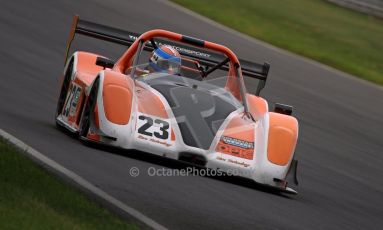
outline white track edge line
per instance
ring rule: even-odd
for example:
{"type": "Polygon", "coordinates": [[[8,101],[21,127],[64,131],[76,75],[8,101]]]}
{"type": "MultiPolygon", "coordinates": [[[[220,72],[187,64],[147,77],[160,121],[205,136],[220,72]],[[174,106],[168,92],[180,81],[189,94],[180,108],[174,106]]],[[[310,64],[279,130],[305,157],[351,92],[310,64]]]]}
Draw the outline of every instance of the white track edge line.
{"type": "Polygon", "coordinates": [[[142,213],[127,205],[98,188],[96,187],[86,180],[63,166],[52,160],[25,143],[3,130],[0,128],[0,137],[1,137],[14,146],[22,151],[27,157],[31,158],[39,163],[47,166],[51,169],[58,173],[59,176],[64,176],[70,179],[79,186],[87,191],[92,193],[122,211],[126,213],[137,221],[142,223],[152,229],[164,230],[168,228],[166,228],[143,214],[142,213]]]}
{"type": "Polygon", "coordinates": [[[156,0],[168,6],[176,9],[182,12],[205,22],[206,23],[223,30],[224,31],[230,33],[234,35],[242,38],[248,41],[267,48],[284,55],[292,57],[326,70],[334,73],[340,76],[357,82],[367,86],[372,87],[378,90],[383,90],[383,86],[379,85],[353,75],[334,68],[332,67],[314,60],[300,55],[283,49],[272,45],[263,41],[257,39],[245,34],[230,28],[213,20],[199,14],[176,3],[172,2],[169,0],[156,0]]]}

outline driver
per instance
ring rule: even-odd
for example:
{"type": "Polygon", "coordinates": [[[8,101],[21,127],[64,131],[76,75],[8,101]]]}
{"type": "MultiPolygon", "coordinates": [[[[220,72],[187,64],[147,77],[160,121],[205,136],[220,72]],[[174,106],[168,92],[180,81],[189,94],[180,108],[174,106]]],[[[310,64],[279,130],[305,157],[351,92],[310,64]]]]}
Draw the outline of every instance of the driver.
{"type": "Polygon", "coordinates": [[[161,45],[161,46],[153,51],[151,56],[149,60],[149,64],[148,69],[151,72],[163,72],[176,75],[180,75],[181,69],[181,57],[178,51],[176,50],[172,47],[168,45],[161,45]]]}

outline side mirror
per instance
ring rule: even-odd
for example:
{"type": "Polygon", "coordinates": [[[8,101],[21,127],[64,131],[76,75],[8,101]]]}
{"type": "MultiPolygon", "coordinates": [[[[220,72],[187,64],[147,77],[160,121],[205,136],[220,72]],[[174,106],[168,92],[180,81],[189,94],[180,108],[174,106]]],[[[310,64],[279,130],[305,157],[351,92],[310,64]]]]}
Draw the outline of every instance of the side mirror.
{"type": "Polygon", "coordinates": [[[278,103],[275,103],[274,112],[287,115],[292,115],[293,109],[293,107],[292,106],[278,103]]]}
{"type": "Polygon", "coordinates": [[[96,61],[96,65],[103,67],[104,69],[107,68],[113,68],[113,67],[115,63],[115,62],[109,59],[101,57],[97,57],[96,61]]]}

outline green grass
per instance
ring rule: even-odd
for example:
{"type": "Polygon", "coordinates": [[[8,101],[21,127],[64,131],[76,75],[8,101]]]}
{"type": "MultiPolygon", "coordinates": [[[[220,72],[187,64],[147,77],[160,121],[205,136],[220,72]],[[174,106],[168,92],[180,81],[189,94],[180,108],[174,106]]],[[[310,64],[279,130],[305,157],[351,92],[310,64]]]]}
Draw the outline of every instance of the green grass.
{"type": "Polygon", "coordinates": [[[85,229],[137,229],[135,225],[128,224],[97,204],[91,201],[75,189],[65,184],[24,156],[0,139],[0,229],[76,229],[80,230],[85,229]]]}
{"type": "Polygon", "coordinates": [[[267,1],[257,0],[211,0],[207,1],[199,0],[172,0],[177,3],[234,29],[277,46],[308,57],[370,81],[383,85],[383,20],[336,6],[323,0],[271,0],[267,1]]]}

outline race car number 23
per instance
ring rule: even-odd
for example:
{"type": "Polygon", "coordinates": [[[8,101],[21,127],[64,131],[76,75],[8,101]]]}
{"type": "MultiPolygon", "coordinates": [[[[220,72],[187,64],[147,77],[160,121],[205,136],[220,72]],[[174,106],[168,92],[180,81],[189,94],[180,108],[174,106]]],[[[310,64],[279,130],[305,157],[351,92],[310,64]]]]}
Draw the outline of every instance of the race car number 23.
{"type": "Polygon", "coordinates": [[[140,120],[139,125],[141,124],[138,129],[138,133],[148,136],[152,137],[153,136],[157,138],[165,140],[168,139],[169,135],[169,128],[170,126],[168,122],[157,118],[153,119],[152,117],[141,115],[137,118],[140,120]]]}

